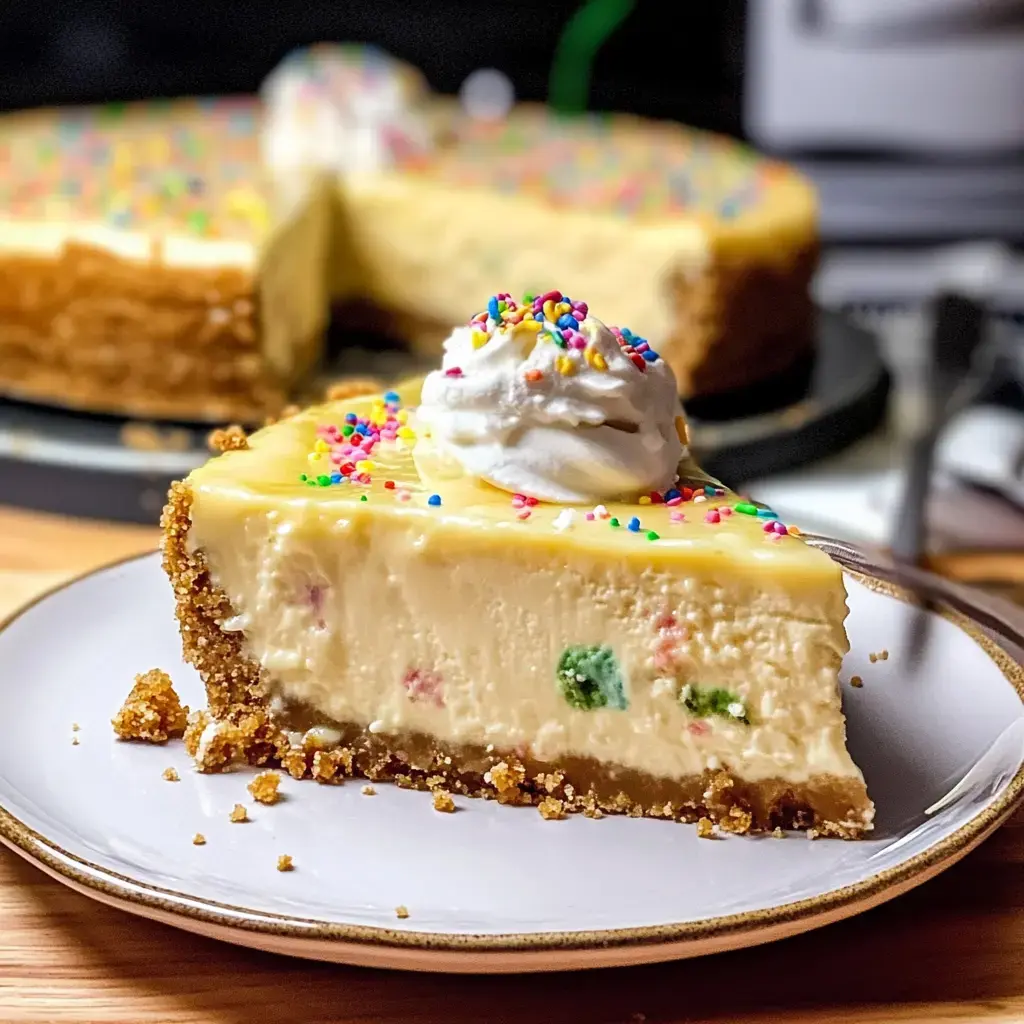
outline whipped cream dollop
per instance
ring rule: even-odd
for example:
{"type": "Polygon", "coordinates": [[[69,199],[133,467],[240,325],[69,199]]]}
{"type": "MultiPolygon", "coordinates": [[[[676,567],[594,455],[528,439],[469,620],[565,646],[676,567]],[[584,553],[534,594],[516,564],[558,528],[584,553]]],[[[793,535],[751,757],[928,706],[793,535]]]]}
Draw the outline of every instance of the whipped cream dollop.
{"type": "Polygon", "coordinates": [[[624,329],[609,327],[590,314],[587,305],[553,292],[518,303],[506,294],[491,297],[487,310],[453,332],[445,343],[442,367],[425,378],[416,420],[427,445],[417,444],[416,460],[454,461],[463,473],[510,492],[550,502],[577,503],[622,499],[635,500],[639,494],[671,488],[685,452],[685,426],[673,372],[645,340],[624,329]]]}

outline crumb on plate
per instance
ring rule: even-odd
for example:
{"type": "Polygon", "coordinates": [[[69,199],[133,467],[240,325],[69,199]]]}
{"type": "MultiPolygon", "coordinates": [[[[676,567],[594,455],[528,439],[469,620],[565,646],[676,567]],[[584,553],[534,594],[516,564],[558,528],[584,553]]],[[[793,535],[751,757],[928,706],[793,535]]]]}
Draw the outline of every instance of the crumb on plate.
{"type": "Polygon", "coordinates": [[[172,782],[176,782],[180,780],[180,777],[177,771],[174,767],[168,767],[162,772],[162,777],[165,781],[172,782]]]}
{"type": "Polygon", "coordinates": [[[698,838],[705,839],[710,839],[714,837],[714,825],[711,819],[705,816],[701,816],[696,823],[696,831],[698,838]]]}
{"type": "Polygon", "coordinates": [[[184,734],[188,717],[188,707],[182,705],[168,675],[159,669],[152,669],[147,672],[136,676],[134,685],[123,705],[112,720],[114,731],[120,739],[161,743],[184,734]]]}
{"type": "Polygon", "coordinates": [[[406,919],[410,916],[407,908],[403,905],[398,905],[395,909],[396,916],[400,919],[406,919]]]}
{"type": "Polygon", "coordinates": [[[239,803],[236,803],[229,815],[231,823],[243,823],[249,821],[247,810],[245,806],[239,803]]]}
{"type": "Polygon", "coordinates": [[[862,677],[858,675],[851,676],[850,682],[851,686],[855,688],[861,688],[863,685],[863,681],[862,677]]]}
{"type": "Polygon", "coordinates": [[[247,786],[248,791],[257,802],[268,805],[276,803],[280,799],[279,789],[281,778],[280,773],[270,770],[258,773],[247,786]]]}
{"type": "Polygon", "coordinates": [[[196,833],[193,837],[192,841],[193,845],[200,846],[206,844],[206,840],[205,836],[201,833],[196,833]]]}
{"type": "Polygon", "coordinates": [[[436,811],[444,813],[453,813],[456,809],[455,803],[450,793],[444,789],[436,788],[432,792],[433,807],[436,811]]]}
{"type": "Polygon", "coordinates": [[[283,854],[277,858],[277,870],[280,872],[286,872],[294,870],[293,859],[291,855],[283,854]]]}
{"type": "Polygon", "coordinates": [[[561,820],[565,818],[564,805],[563,801],[550,795],[543,798],[538,805],[538,810],[541,816],[545,820],[561,820]]]}
{"type": "Polygon", "coordinates": [[[376,789],[371,785],[367,785],[362,786],[361,793],[366,796],[372,796],[376,795],[376,789]]]}

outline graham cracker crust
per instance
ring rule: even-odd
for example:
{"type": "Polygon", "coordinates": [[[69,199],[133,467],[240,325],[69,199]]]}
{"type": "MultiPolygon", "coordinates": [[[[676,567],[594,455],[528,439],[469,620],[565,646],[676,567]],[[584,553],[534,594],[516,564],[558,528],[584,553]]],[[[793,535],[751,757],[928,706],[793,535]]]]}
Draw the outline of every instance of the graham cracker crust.
{"type": "Polygon", "coordinates": [[[170,267],[157,261],[135,262],[90,245],[69,242],[54,258],[22,255],[0,258],[0,387],[6,395],[101,413],[214,422],[232,418],[255,423],[284,404],[287,393],[268,368],[261,354],[255,282],[251,273],[242,269],[170,267]]]}
{"type": "Polygon", "coordinates": [[[781,779],[746,781],[723,769],[681,779],[664,779],[587,758],[571,757],[552,763],[535,758],[528,750],[503,750],[471,745],[446,745],[418,732],[395,735],[372,734],[356,723],[330,722],[299,706],[285,706],[271,712],[272,681],[243,653],[240,635],[221,630],[219,622],[234,615],[228,599],[211,581],[201,552],[191,554],[186,547],[192,494],[186,483],[175,483],[163,514],[163,566],[173,588],[185,659],[198,670],[206,686],[210,712],[194,712],[185,733],[185,744],[203,772],[224,770],[239,762],[257,765],[279,765],[296,779],[311,778],[330,785],[351,777],[394,782],[400,786],[495,800],[508,804],[537,806],[545,818],[556,820],[569,812],[594,817],[615,813],[695,823],[704,817],[726,832],[753,833],[795,829],[847,839],[859,838],[871,828],[872,807],[861,782],[824,775],[797,786],[781,779]],[[327,745],[307,729],[325,725],[340,732],[341,741],[327,745]],[[288,734],[303,734],[302,742],[292,743],[288,734]]]}

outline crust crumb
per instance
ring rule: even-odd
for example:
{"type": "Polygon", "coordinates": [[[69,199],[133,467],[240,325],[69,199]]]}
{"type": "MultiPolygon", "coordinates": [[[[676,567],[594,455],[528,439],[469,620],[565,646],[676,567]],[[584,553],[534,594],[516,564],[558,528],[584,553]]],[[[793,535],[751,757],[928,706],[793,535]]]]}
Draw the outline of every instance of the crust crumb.
{"type": "Polygon", "coordinates": [[[192,844],[197,846],[206,845],[206,839],[204,835],[200,833],[196,833],[193,837],[192,844]]]}
{"type": "Polygon", "coordinates": [[[375,796],[377,791],[373,786],[367,784],[362,787],[361,790],[362,795],[369,796],[375,796]]]}
{"type": "Polygon", "coordinates": [[[229,815],[230,821],[234,823],[244,823],[249,821],[247,810],[243,804],[236,803],[229,815]]]}
{"type": "Polygon", "coordinates": [[[710,839],[714,837],[714,825],[710,818],[703,816],[698,819],[696,826],[696,832],[699,839],[710,839]]]}
{"type": "Polygon", "coordinates": [[[195,749],[193,756],[196,767],[200,772],[207,773],[222,771],[243,758],[243,736],[238,727],[227,721],[217,721],[207,716],[206,723],[192,744],[195,749]]]}
{"type": "Polygon", "coordinates": [[[74,746],[80,745],[79,737],[75,736],[72,739],[72,745],[76,745],[74,746]]]}
{"type": "Polygon", "coordinates": [[[850,682],[851,686],[855,688],[859,688],[863,687],[863,679],[859,675],[855,675],[851,677],[850,682]]]}
{"type": "Polygon", "coordinates": [[[406,919],[410,916],[407,908],[403,905],[398,905],[395,909],[396,916],[400,919],[406,919]]]}
{"type": "Polygon", "coordinates": [[[352,757],[351,752],[347,750],[337,749],[329,751],[318,751],[314,753],[312,761],[312,777],[321,783],[341,784],[347,771],[351,771],[352,757]]]}
{"type": "Polygon", "coordinates": [[[182,736],[186,727],[188,712],[187,706],[182,706],[169,676],[158,668],[136,676],[133,687],[121,708],[112,720],[114,731],[120,739],[162,743],[171,738],[182,736]]]}
{"type": "Polygon", "coordinates": [[[541,816],[545,820],[561,820],[566,817],[563,801],[551,796],[547,796],[542,799],[538,805],[538,810],[541,816]]]}
{"type": "Polygon", "coordinates": [[[444,813],[454,813],[457,808],[449,791],[437,788],[432,791],[433,807],[436,811],[444,813]]]}
{"type": "Polygon", "coordinates": [[[292,747],[281,756],[281,765],[293,779],[302,780],[310,770],[310,761],[305,751],[297,747],[292,747]]]}
{"type": "Polygon", "coordinates": [[[79,723],[73,721],[72,726],[72,732],[76,732],[80,731],[80,727],[79,723]]]}
{"type": "Polygon", "coordinates": [[[168,767],[162,772],[162,777],[165,781],[172,782],[180,781],[180,777],[177,771],[174,767],[168,767]]]}
{"type": "Polygon", "coordinates": [[[510,765],[505,761],[501,761],[490,769],[484,776],[485,781],[493,785],[497,794],[497,798],[500,803],[518,803],[521,796],[520,786],[525,779],[525,770],[521,764],[510,765]]]}
{"type": "Polygon", "coordinates": [[[288,872],[294,870],[293,859],[291,855],[284,854],[277,857],[277,870],[280,872],[288,872]]]}
{"type": "Polygon", "coordinates": [[[341,401],[375,393],[383,390],[381,382],[371,378],[355,378],[341,380],[331,384],[326,388],[325,395],[327,401],[341,401]]]}
{"type": "Polygon", "coordinates": [[[278,772],[269,770],[260,773],[254,777],[247,787],[248,791],[257,802],[268,805],[276,803],[280,798],[279,789],[281,777],[278,772]]]}
{"type": "Polygon", "coordinates": [[[746,834],[750,832],[753,820],[750,811],[735,805],[730,807],[726,815],[720,818],[719,827],[723,831],[735,834],[746,834]]]}
{"type": "Polygon", "coordinates": [[[776,827],[771,834],[772,838],[779,839],[786,839],[786,832],[780,827],[776,827]]]}
{"type": "Polygon", "coordinates": [[[222,453],[233,450],[244,450],[249,448],[246,432],[240,425],[235,424],[225,428],[213,430],[208,436],[207,443],[210,450],[216,453],[222,453]]]}

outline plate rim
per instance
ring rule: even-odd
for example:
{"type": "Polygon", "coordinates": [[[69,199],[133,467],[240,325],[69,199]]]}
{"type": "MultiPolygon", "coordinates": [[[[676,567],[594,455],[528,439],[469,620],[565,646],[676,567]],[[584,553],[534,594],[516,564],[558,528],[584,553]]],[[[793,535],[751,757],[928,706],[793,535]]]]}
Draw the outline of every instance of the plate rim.
{"type": "MultiPolygon", "coordinates": [[[[77,855],[25,824],[0,801],[0,842],[53,877],[101,901],[166,921],[169,916],[187,928],[186,921],[253,936],[243,945],[257,945],[253,938],[310,941],[339,948],[366,947],[438,954],[502,954],[573,953],[599,948],[606,952],[672,947],[672,958],[685,956],[687,948],[710,944],[719,948],[758,943],[758,933],[783,928],[788,935],[856,914],[863,905],[875,906],[928,880],[974,849],[1014,812],[1024,797],[1024,758],[1002,793],[957,829],[909,860],[827,893],[771,907],[690,921],[620,928],[483,934],[434,932],[337,922],[270,912],[199,897],[132,878],[77,855]]],[[[957,627],[990,658],[1024,705],[1024,666],[963,613],[947,608],[931,609],[957,627]]],[[[121,557],[57,583],[0,619],[0,635],[44,601],[92,577],[147,559],[157,561],[159,549],[121,557]]],[[[861,553],[859,569],[842,564],[843,571],[872,590],[908,604],[916,602],[912,592],[868,569],[883,571],[861,553]]],[[[933,589],[945,590],[946,582],[933,576],[933,589]]],[[[1024,635],[1016,634],[1012,639],[1024,647],[1024,635]]]]}

